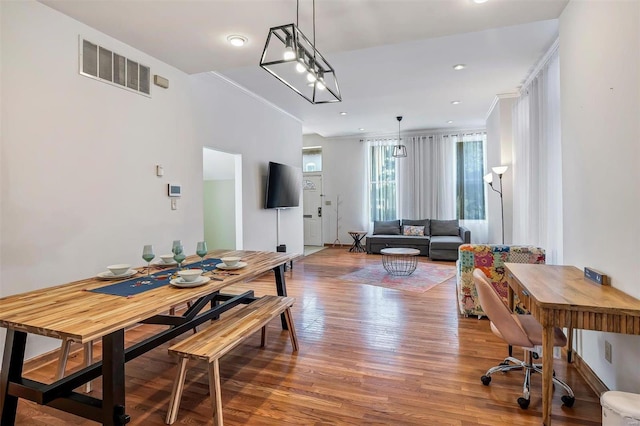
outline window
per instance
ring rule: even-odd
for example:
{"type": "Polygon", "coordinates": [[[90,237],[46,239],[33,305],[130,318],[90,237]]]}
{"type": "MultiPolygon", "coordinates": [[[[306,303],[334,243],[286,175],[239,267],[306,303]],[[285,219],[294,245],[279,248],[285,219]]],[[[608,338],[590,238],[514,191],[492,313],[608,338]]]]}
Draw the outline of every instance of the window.
{"type": "Polygon", "coordinates": [[[398,218],[397,176],[397,169],[396,158],[392,157],[394,145],[390,144],[372,144],[370,147],[370,165],[369,188],[370,221],[389,220],[394,220],[398,218]]]}
{"type": "Polygon", "coordinates": [[[322,147],[305,147],[302,154],[303,160],[303,172],[318,172],[322,171],[322,147]]]}
{"type": "Polygon", "coordinates": [[[483,181],[484,159],[484,137],[480,135],[465,136],[463,141],[456,142],[456,210],[458,218],[464,220],[484,220],[486,216],[485,211],[485,190],[483,181]]]}

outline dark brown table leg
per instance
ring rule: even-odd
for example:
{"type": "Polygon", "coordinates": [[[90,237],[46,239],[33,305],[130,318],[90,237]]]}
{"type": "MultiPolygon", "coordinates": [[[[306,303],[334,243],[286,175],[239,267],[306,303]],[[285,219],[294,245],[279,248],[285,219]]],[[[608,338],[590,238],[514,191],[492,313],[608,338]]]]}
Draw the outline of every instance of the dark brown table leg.
{"type": "Polygon", "coordinates": [[[118,426],[126,424],[130,421],[130,417],[125,413],[125,362],[124,339],[124,330],[121,329],[103,337],[103,363],[102,367],[103,385],[103,403],[102,407],[103,415],[103,425],[114,426],[118,426]]]}
{"type": "Polygon", "coordinates": [[[3,426],[13,426],[15,422],[18,401],[18,397],[9,395],[9,381],[20,382],[24,360],[27,333],[8,329],[6,335],[2,367],[0,374],[0,424],[3,426]]]}
{"type": "MultiPolygon", "coordinates": [[[[285,263],[274,268],[273,269],[275,277],[277,294],[279,296],[287,296],[286,286],[284,273],[285,263]]],[[[283,330],[288,330],[285,314],[284,316],[284,312],[281,316],[281,322],[283,330]]]]}

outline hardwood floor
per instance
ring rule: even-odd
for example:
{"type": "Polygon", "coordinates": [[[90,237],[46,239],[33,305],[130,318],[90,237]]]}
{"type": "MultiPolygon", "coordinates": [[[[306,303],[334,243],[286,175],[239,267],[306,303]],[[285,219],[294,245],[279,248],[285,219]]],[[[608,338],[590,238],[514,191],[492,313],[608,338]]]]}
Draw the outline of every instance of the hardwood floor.
{"type": "MultiPolygon", "coordinates": [[[[533,376],[531,404],[528,410],[521,410],[516,402],[522,391],[523,375],[518,371],[495,375],[489,387],[483,386],[479,378],[506,355],[506,345],[489,331],[489,321],[458,316],[455,295],[455,277],[423,293],[406,292],[343,281],[337,278],[368,264],[381,264],[380,256],[348,252],[348,248],[328,248],[295,262],[293,270],[286,272],[288,293],[298,300],[292,309],[300,346],[299,355],[292,355],[287,333],[281,330],[279,320],[271,321],[266,348],[260,348],[259,332],[223,358],[220,363],[225,425],[541,425],[541,377],[533,376]]],[[[176,361],[167,354],[168,343],[126,364],[127,412],[131,417],[131,425],[163,425],[175,374],[176,361]]],[[[554,425],[600,425],[601,417],[599,400],[576,370],[563,359],[554,361],[557,376],[567,381],[577,396],[573,409],[561,406],[560,389],[554,394],[552,417],[554,425]]],[[[202,425],[212,424],[206,365],[194,362],[190,366],[176,424],[202,425]]],[[[19,401],[17,424],[23,425],[91,425],[95,423],[34,403],[19,401]]],[[[253,287],[257,295],[275,294],[273,275],[268,274],[253,282],[235,286],[236,293],[253,287]]],[[[28,373],[29,377],[48,382],[55,376],[56,364],[50,363],[28,373]]],[[[146,325],[126,331],[127,342],[136,342],[154,329],[146,325]]],[[[74,353],[69,361],[69,370],[82,364],[82,353],[74,353]]],[[[94,395],[100,396],[100,379],[94,382],[94,395]]],[[[515,349],[514,356],[521,357],[523,351],[515,349]]],[[[95,354],[100,355],[100,347],[96,344],[95,354]]]]}

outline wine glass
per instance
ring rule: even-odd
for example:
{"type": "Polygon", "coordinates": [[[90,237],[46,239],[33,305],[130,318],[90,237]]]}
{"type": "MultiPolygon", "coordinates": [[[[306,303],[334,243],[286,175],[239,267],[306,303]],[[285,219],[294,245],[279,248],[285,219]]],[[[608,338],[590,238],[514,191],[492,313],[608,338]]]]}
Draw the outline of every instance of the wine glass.
{"type": "Polygon", "coordinates": [[[175,245],[173,249],[174,257],[173,255],[174,260],[178,263],[178,270],[181,270],[181,266],[183,261],[185,260],[186,256],[184,253],[183,246],[181,245],[175,245]]]}
{"type": "Polygon", "coordinates": [[[148,278],[150,275],[150,263],[155,257],[155,256],[152,245],[144,245],[142,256],[143,259],[148,262],[147,273],[148,278]]]}
{"type": "Polygon", "coordinates": [[[201,258],[201,266],[204,272],[204,270],[205,270],[203,262],[204,261],[204,257],[206,256],[208,251],[206,241],[201,241],[197,242],[196,254],[201,258]]]}
{"type": "Polygon", "coordinates": [[[182,245],[182,244],[181,240],[173,240],[172,247],[172,253],[176,254],[174,252],[176,246],[182,245]]]}

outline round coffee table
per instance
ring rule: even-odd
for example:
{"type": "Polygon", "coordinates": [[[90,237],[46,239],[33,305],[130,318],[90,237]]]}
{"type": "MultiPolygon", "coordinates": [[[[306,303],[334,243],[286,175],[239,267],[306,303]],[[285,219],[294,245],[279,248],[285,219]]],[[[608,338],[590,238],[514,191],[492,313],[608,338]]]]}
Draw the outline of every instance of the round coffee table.
{"type": "Polygon", "coordinates": [[[412,274],[415,270],[417,266],[417,257],[420,253],[420,250],[408,248],[386,248],[379,251],[382,255],[382,263],[385,269],[389,274],[394,275],[407,276],[412,274]]]}

